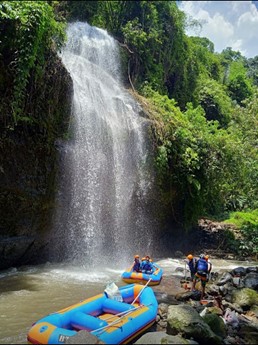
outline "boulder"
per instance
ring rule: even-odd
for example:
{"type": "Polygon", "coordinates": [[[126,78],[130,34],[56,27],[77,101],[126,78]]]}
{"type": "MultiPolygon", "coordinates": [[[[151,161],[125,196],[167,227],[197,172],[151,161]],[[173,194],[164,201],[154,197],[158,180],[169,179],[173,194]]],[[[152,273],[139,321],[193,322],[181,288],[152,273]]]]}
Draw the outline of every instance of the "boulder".
{"type": "Polygon", "coordinates": [[[258,266],[250,266],[252,267],[247,267],[246,269],[246,273],[255,272],[257,272],[258,274],[258,266]]]}
{"type": "Polygon", "coordinates": [[[255,324],[251,322],[241,325],[240,329],[238,332],[239,336],[244,340],[244,344],[246,345],[257,344],[258,334],[258,326],[255,324]]]}
{"type": "Polygon", "coordinates": [[[258,304],[258,294],[255,290],[248,288],[242,288],[244,289],[234,291],[232,294],[232,302],[235,303],[236,303],[245,310],[246,310],[250,309],[253,305],[258,304]]]}
{"type": "Polygon", "coordinates": [[[176,335],[176,336],[166,334],[165,332],[149,332],[145,334],[134,343],[135,344],[181,344],[198,345],[198,343],[193,340],[189,340],[176,335]]]}
{"type": "Polygon", "coordinates": [[[246,275],[246,268],[244,267],[238,267],[236,268],[231,271],[231,273],[233,276],[237,276],[241,277],[246,275]]]}
{"type": "Polygon", "coordinates": [[[243,280],[244,285],[246,288],[250,288],[255,290],[258,291],[258,273],[256,272],[251,272],[247,274],[243,280]]]}
{"type": "Polygon", "coordinates": [[[169,306],[168,310],[167,323],[167,334],[172,335],[176,335],[181,334],[185,338],[189,339],[192,338],[196,341],[201,345],[203,344],[216,345],[222,344],[222,339],[213,332],[209,326],[202,318],[195,309],[190,306],[186,305],[178,305],[176,306],[169,306]]]}
{"type": "Polygon", "coordinates": [[[83,331],[80,331],[76,334],[74,336],[68,337],[70,336],[65,337],[64,342],[66,344],[105,344],[101,341],[94,335],[89,332],[85,331],[81,330],[83,331]]]}
{"type": "Polygon", "coordinates": [[[5,237],[1,237],[0,240],[0,255],[1,259],[0,264],[0,269],[6,269],[4,268],[15,266],[26,253],[34,243],[35,241],[35,237],[33,236],[28,236],[22,235],[24,236],[5,237]]]}
{"type": "Polygon", "coordinates": [[[218,286],[224,285],[228,282],[232,282],[233,280],[233,276],[228,272],[224,272],[222,276],[217,283],[218,286]]]}
{"type": "Polygon", "coordinates": [[[226,327],[224,322],[221,317],[216,314],[212,313],[207,313],[203,318],[204,320],[210,327],[215,334],[222,338],[225,338],[226,336],[226,327]]]}
{"type": "Polygon", "coordinates": [[[177,294],[176,293],[176,297],[175,295],[176,300],[181,301],[186,301],[190,299],[190,298],[194,300],[200,300],[201,294],[201,292],[197,290],[195,291],[191,291],[181,292],[177,294]]]}

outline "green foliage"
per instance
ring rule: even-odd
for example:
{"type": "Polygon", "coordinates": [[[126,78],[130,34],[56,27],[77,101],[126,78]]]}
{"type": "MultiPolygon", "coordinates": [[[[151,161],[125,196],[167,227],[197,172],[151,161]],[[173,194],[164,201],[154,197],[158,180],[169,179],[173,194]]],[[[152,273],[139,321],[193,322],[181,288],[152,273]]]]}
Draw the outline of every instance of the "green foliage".
{"type": "Polygon", "coordinates": [[[257,120],[257,101],[256,97],[244,111],[250,113],[248,123],[244,119],[243,108],[238,108],[240,114],[235,113],[227,129],[223,129],[217,121],[207,121],[205,111],[199,106],[194,108],[192,104],[188,102],[186,112],[181,111],[174,100],[162,95],[145,85],[141,91],[148,101],[148,109],[153,120],[154,130],[157,139],[157,166],[160,176],[160,183],[163,189],[170,193],[168,200],[182,212],[186,223],[192,221],[202,214],[211,215],[220,214],[227,211],[253,207],[257,201],[257,151],[254,147],[257,140],[257,128],[253,125],[257,120]],[[253,134],[247,139],[246,134],[253,130],[253,134]]]}
{"type": "Polygon", "coordinates": [[[56,1],[57,3],[56,7],[56,11],[63,16],[69,21],[78,20],[83,21],[87,21],[91,22],[97,13],[99,4],[98,5],[99,1],[93,1],[95,0],[87,1],[79,1],[74,0],[70,1],[56,1]]]}
{"type": "Polygon", "coordinates": [[[221,56],[223,57],[224,61],[228,63],[234,61],[238,61],[243,60],[243,57],[239,51],[233,51],[231,47],[228,47],[222,51],[221,56]]]}
{"type": "Polygon", "coordinates": [[[247,73],[248,78],[250,78],[255,86],[258,86],[258,56],[256,56],[253,58],[248,59],[246,63],[247,73]]]}
{"type": "Polygon", "coordinates": [[[258,208],[250,212],[235,212],[230,214],[230,218],[223,222],[228,223],[235,224],[240,230],[241,237],[239,241],[239,245],[238,249],[240,254],[244,256],[251,256],[255,255],[257,258],[258,252],[258,208]]]}
{"type": "Polygon", "coordinates": [[[229,122],[231,118],[232,108],[232,102],[230,98],[227,94],[225,88],[219,83],[214,80],[205,78],[200,78],[198,86],[196,90],[198,94],[198,103],[202,106],[205,111],[205,115],[208,121],[217,120],[221,126],[225,127],[229,122]]]}
{"type": "Polygon", "coordinates": [[[236,107],[232,120],[228,129],[233,140],[232,146],[235,151],[234,155],[235,161],[231,163],[236,165],[235,173],[230,180],[228,180],[229,185],[234,186],[234,189],[231,188],[231,192],[228,196],[229,209],[236,210],[242,210],[246,208],[252,208],[254,209],[258,207],[258,189],[257,185],[258,175],[258,154],[257,150],[258,140],[257,128],[258,118],[258,94],[257,92],[246,102],[245,107],[236,107]]]}
{"type": "Polygon", "coordinates": [[[256,209],[250,212],[234,212],[230,213],[230,218],[227,219],[223,222],[226,223],[230,223],[235,225],[240,228],[244,226],[244,225],[255,226],[257,227],[257,231],[258,229],[258,209],[256,209]]]}
{"type": "Polygon", "coordinates": [[[8,60],[10,72],[13,78],[12,94],[11,99],[11,114],[5,115],[10,119],[6,121],[15,126],[20,121],[33,122],[33,119],[23,115],[24,108],[26,100],[26,90],[32,70],[34,69],[36,73],[40,73],[44,65],[46,57],[46,52],[50,49],[60,49],[65,37],[64,30],[64,24],[56,21],[53,9],[46,1],[37,2],[25,1],[2,1],[0,5],[0,30],[3,35],[6,29],[13,34],[7,38],[6,44],[0,52],[3,58],[8,60]],[[11,56],[6,55],[11,52],[11,56]]]}
{"type": "Polygon", "coordinates": [[[213,43],[206,38],[194,37],[189,37],[189,54],[194,54],[194,59],[192,59],[192,63],[198,66],[198,74],[195,79],[199,79],[199,76],[205,76],[206,79],[211,78],[217,81],[219,81],[221,77],[222,73],[222,68],[220,58],[218,54],[214,54],[214,47],[213,43]]]}
{"type": "Polygon", "coordinates": [[[237,101],[238,104],[241,104],[242,101],[248,98],[252,95],[252,90],[251,85],[246,78],[242,75],[238,75],[236,78],[229,83],[228,88],[231,94],[232,99],[237,101]]]}
{"type": "Polygon", "coordinates": [[[253,94],[252,84],[251,80],[247,76],[247,69],[245,68],[243,58],[242,60],[234,61],[229,65],[229,72],[227,84],[228,88],[231,98],[237,102],[238,104],[242,104],[242,100],[243,101],[248,98],[253,94]]]}

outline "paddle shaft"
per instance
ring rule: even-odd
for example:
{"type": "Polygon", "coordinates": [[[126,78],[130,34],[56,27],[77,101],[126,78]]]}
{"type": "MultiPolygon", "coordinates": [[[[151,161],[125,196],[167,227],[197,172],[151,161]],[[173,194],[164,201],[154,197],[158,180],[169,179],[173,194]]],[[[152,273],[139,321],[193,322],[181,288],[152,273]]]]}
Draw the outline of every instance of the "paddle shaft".
{"type": "Polygon", "coordinates": [[[146,284],[143,289],[142,288],[139,294],[138,294],[131,304],[131,305],[134,304],[137,299],[138,298],[139,298],[144,289],[145,289],[152,279],[151,277],[146,284]]]}
{"type": "Polygon", "coordinates": [[[111,319],[117,316],[121,316],[135,310],[139,309],[139,308],[143,306],[141,305],[137,307],[136,307],[133,309],[128,310],[123,312],[121,312],[117,314],[115,314],[111,316],[104,320],[106,321],[111,319]]]}
{"type": "Polygon", "coordinates": [[[135,308],[128,311],[124,312],[114,315],[111,317],[105,320],[105,321],[113,317],[124,314],[122,317],[117,320],[116,320],[112,322],[108,325],[102,327],[92,331],[89,333],[97,332],[101,330],[103,330],[107,328],[108,327],[110,327],[117,323],[121,321],[122,318],[133,312],[138,309],[143,307],[147,307],[153,304],[151,303],[147,305],[141,305],[135,308]]]}

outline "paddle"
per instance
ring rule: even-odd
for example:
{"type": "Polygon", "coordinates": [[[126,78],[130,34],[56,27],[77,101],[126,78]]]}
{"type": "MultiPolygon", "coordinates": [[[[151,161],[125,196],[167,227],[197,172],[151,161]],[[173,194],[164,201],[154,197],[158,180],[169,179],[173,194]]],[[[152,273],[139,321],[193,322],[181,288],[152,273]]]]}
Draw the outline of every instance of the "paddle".
{"type": "Polygon", "coordinates": [[[186,264],[187,264],[185,260],[184,261],[184,279],[181,279],[180,282],[182,284],[187,282],[186,277],[186,264]]]}
{"type": "Polygon", "coordinates": [[[138,294],[131,304],[132,306],[134,304],[137,299],[138,297],[139,299],[139,297],[143,291],[145,289],[152,279],[151,277],[146,284],[143,288],[143,290],[142,288],[139,294],[138,294]]]}
{"type": "Polygon", "coordinates": [[[108,325],[102,327],[92,331],[90,333],[98,332],[98,331],[102,330],[102,331],[108,327],[112,326],[117,323],[121,321],[121,319],[140,308],[145,307],[147,307],[153,304],[151,303],[147,305],[141,305],[133,309],[123,312],[122,312],[118,314],[112,315],[113,316],[104,320],[106,321],[110,319],[110,318],[124,314],[122,317],[117,320],[116,320],[112,322],[108,325]]]}

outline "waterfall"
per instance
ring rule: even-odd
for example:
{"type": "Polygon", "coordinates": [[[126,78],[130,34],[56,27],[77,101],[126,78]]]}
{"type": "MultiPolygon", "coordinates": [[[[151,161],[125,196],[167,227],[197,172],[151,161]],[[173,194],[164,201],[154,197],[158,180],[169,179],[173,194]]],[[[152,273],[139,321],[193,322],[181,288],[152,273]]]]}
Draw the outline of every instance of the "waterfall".
{"type": "Polygon", "coordinates": [[[70,74],[73,82],[72,107],[70,137],[60,148],[61,159],[58,191],[56,201],[56,213],[54,219],[51,256],[56,259],[72,261],[91,265],[98,264],[119,263],[132,258],[135,253],[142,255],[151,252],[154,245],[155,225],[153,192],[154,176],[152,166],[152,154],[148,140],[149,121],[140,115],[141,108],[124,87],[122,83],[119,47],[117,43],[106,31],[81,22],[70,23],[67,30],[68,40],[60,55],[63,63],[70,74]]]}

